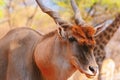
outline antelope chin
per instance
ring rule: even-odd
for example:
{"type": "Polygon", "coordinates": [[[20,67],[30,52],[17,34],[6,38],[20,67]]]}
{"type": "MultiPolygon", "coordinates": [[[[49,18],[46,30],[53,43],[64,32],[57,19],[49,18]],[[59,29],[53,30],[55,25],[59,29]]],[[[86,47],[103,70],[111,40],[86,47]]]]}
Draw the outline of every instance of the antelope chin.
{"type": "Polygon", "coordinates": [[[93,72],[87,71],[86,73],[86,70],[84,74],[89,78],[93,78],[97,75],[92,73],[93,72]]]}
{"type": "Polygon", "coordinates": [[[84,74],[89,78],[93,78],[97,75],[95,73],[94,75],[91,71],[82,69],[80,68],[78,68],[79,71],[84,74]]]}
{"type": "Polygon", "coordinates": [[[95,76],[88,75],[86,74],[87,77],[91,79],[95,77],[95,76]]]}

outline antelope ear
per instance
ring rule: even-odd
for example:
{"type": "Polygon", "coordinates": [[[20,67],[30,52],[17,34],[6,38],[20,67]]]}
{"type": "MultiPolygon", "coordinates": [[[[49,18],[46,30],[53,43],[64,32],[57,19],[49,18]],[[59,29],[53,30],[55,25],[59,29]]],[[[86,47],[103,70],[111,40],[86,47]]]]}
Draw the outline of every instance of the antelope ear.
{"type": "Polygon", "coordinates": [[[58,28],[58,33],[63,39],[67,39],[68,37],[69,30],[72,26],[72,24],[68,25],[69,24],[65,24],[59,25],[57,22],[58,28]]]}
{"type": "Polygon", "coordinates": [[[59,27],[58,29],[58,33],[63,39],[67,39],[67,30],[65,28],[59,27]]]}
{"type": "Polygon", "coordinates": [[[95,36],[98,36],[101,32],[105,30],[106,26],[105,28],[105,23],[103,23],[101,24],[96,26],[95,29],[96,31],[95,36]]]}

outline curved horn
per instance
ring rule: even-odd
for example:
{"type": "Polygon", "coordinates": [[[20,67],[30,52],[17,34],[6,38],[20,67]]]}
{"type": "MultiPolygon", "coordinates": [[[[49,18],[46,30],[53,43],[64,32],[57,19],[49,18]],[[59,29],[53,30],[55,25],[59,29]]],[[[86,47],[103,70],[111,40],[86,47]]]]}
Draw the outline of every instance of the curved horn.
{"type": "Polygon", "coordinates": [[[85,22],[82,18],[80,12],[80,11],[75,1],[76,0],[71,0],[71,5],[73,10],[75,14],[74,15],[76,24],[80,25],[84,25],[85,23],[85,22]]]}
{"type": "Polygon", "coordinates": [[[46,13],[54,19],[55,23],[60,25],[62,27],[67,27],[67,26],[71,27],[73,25],[69,23],[60,18],[60,17],[58,13],[54,11],[49,8],[47,8],[47,7],[43,5],[42,0],[36,0],[37,4],[38,4],[42,11],[46,13]]]}

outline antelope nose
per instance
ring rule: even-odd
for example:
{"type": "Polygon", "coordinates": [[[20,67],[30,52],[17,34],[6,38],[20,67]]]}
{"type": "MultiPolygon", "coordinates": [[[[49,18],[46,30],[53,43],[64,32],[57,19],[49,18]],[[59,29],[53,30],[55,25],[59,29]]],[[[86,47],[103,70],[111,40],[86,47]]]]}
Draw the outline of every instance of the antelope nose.
{"type": "Polygon", "coordinates": [[[98,70],[98,67],[89,66],[89,69],[95,76],[98,70]]]}

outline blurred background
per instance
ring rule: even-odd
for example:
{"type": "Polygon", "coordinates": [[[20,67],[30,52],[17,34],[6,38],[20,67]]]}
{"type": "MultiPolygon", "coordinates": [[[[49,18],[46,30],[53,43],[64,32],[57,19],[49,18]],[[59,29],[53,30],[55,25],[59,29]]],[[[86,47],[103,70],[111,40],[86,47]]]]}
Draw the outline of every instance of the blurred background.
{"type": "MultiPolygon", "coordinates": [[[[47,33],[55,29],[56,28],[56,24],[54,23],[53,19],[48,16],[47,14],[43,13],[37,5],[35,1],[36,0],[0,0],[0,38],[1,38],[10,30],[19,27],[28,27],[34,29],[43,33],[47,33]]],[[[106,22],[106,26],[107,25],[111,24],[116,14],[120,12],[120,0],[76,0],[77,3],[80,9],[82,16],[83,17],[85,21],[94,26],[104,22],[106,22]]],[[[120,39],[119,35],[120,33],[120,29],[117,30],[117,31],[106,47],[105,49],[107,53],[107,57],[111,59],[115,65],[113,80],[120,80],[120,39]]],[[[72,22],[74,18],[73,17],[73,13],[72,9],[70,5],[70,0],[43,0],[43,3],[48,7],[56,11],[60,14],[62,18],[72,22]]],[[[107,67],[106,70],[107,68],[109,72],[109,70],[107,67]]],[[[111,66],[111,65],[112,64],[108,65],[111,66]]],[[[78,79],[79,78],[75,79],[78,80],[78,79]]],[[[84,79],[82,80],[87,80],[85,79],[84,79]]]]}

